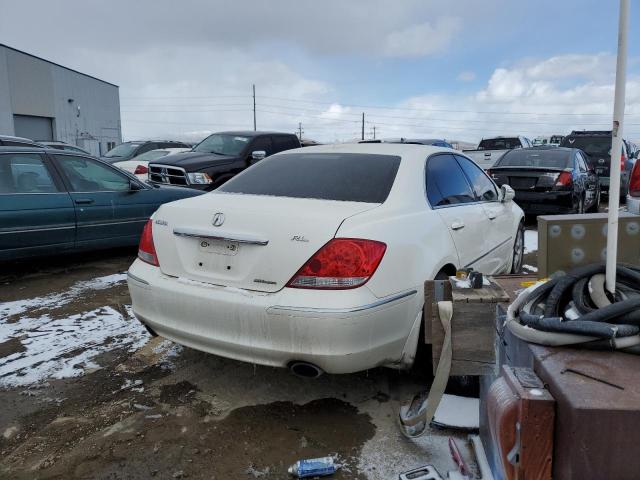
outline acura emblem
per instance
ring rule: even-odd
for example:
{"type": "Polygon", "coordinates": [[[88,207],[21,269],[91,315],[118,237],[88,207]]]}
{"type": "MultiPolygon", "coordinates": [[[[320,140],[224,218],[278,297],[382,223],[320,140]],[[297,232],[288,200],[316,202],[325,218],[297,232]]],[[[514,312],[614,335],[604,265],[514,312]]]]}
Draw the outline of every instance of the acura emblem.
{"type": "Polygon", "coordinates": [[[219,226],[223,225],[224,221],[225,221],[225,217],[224,213],[220,212],[217,212],[213,217],[212,222],[213,226],[219,227],[219,226]]]}

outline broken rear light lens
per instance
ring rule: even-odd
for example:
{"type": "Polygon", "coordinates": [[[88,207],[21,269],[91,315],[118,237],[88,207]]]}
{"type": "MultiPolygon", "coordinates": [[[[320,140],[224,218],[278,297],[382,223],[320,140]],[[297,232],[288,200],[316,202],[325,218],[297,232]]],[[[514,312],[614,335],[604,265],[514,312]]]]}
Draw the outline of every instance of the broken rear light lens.
{"type": "Polygon", "coordinates": [[[632,170],[629,186],[629,194],[634,197],[640,197],[640,160],[636,161],[632,170]]]}
{"type": "Polygon", "coordinates": [[[155,266],[159,266],[159,262],[157,256],[153,240],[152,225],[152,219],[149,219],[145,225],[141,236],[139,245],[138,256],[142,261],[155,266]]]}
{"type": "Polygon", "coordinates": [[[147,174],[148,172],[148,167],[144,165],[140,164],[138,164],[134,172],[134,174],[138,175],[139,174],[147,174]]]}
{"type": "Polygon", "coordinates": [[[297,288],[320,289],[345,289],[354,288],[364,285],[371,277],[378,267],[386,250],[386,244],[381,242],[363,239],[343,238],[334,238],[326,244],[307,261],[288,283],[288,287],[297,288]]]}

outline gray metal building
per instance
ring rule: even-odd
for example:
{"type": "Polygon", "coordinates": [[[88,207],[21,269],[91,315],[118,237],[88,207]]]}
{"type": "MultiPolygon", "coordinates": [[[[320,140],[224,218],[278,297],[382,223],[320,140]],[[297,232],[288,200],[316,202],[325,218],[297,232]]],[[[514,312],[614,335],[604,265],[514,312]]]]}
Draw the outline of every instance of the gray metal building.
{"type": "Polygon", "coordinates": [[[0,134],[19,136],[41,141],[52,140],[66,142],[83,148],[98,156],[121,142],[121,124],[118,86],[10,47],[0,43],[0,134]]]}

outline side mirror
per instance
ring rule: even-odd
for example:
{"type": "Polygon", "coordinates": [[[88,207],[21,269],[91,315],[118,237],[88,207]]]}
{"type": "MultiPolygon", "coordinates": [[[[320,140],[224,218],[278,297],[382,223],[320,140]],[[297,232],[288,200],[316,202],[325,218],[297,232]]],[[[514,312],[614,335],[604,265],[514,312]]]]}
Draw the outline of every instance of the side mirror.
{"type": "Polygon", "coordinates": [[[264,159],[266,156],[266,151],[262,150],[257,150],[252,152],[251,157],[253,161],[258,161],[264,159]]]}
{"type": "Polygon", "coordinates": [[[129,189],[132,193],[133,192],[139,191],[143,189],[138,183],[133,180],[130,180],[129,183],[129,189]]]}
{"type": "Polygon", "coordinates": [[[515,196],[515,192],[510,186],[505,184],[501,186],[501,196],[500,201],[503,203],[511,202],[514,198],[515,196]]]}

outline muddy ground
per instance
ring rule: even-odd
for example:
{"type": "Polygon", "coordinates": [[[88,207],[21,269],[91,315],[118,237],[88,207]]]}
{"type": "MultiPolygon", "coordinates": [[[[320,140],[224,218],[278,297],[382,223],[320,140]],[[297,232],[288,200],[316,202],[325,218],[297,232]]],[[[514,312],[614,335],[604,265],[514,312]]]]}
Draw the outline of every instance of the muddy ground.
{"type": "MultiPolygon", "coordinates": [[[[188,349],[159,338],[151,338],[132,316],[124,273],[135,257],[135,250],[119,250],[2,265],[0,275],[0,479],[164,479],[187,478],[204,479],[287,478],[286,468],[297,459],[337,454],[343,467],[332,479],[395,479],[401,471],[432,462],[444,474],[455,467],[448,454],[447,439],[452,434],[458,438],[464,454],[470,460],[470,453],[464,446],[464,435],[438,429],[413,442],[399,435],[395,422],[399,406],[418,391],[427,387],[431,379],[427,367],[404,373],[382,368],[350,375],[325,375],[316,380],[297,378],[285,370],[242,363],[188,349]]],[[[526,254],[525,263],[535,269],[535,251],[526,254]]]]}

